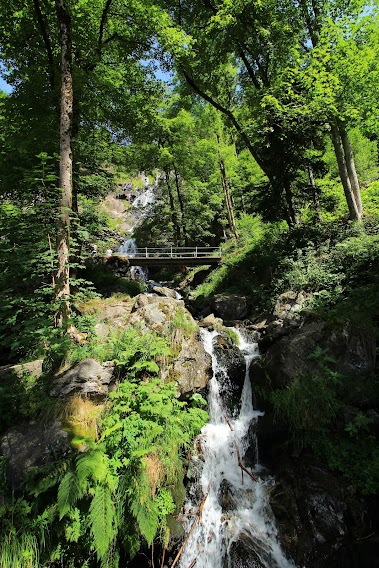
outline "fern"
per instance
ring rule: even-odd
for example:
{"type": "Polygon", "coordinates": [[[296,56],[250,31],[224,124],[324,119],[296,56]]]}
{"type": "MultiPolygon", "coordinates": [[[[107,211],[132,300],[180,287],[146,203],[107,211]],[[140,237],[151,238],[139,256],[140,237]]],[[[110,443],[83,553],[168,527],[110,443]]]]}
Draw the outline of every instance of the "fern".
{"type": "Polygon", "coordinates": [[[114,524],[114,506],[110,489],[107,485],[97,485],[95,489],[95,493],[90,506],[89,514],[90,518],[91,530],[94,540],[94,546],[97,552],[98,559],[101,559],[106,553],[111,544],[112,540],[115,535],[114,524]]]}
{"type": "Polygon", "coordinates": [[[68,512],[75,503],[81,496],[80,485],[77,476],[73,471],[69,471],[63,478],[59,486],[57,499],[57,503],[59,514],[60,521],[68,512]]]}
{"type": "Polygon", "coordinates": [[[150,500],[142,504],[137,495],[136,498],[132,499],[130,505],[130,509],[137,522],[139,530],[146,540],[149,546],[150,546],[157,533],[159,525],[159,518],[158,509],[154,502],[150,500]]]}

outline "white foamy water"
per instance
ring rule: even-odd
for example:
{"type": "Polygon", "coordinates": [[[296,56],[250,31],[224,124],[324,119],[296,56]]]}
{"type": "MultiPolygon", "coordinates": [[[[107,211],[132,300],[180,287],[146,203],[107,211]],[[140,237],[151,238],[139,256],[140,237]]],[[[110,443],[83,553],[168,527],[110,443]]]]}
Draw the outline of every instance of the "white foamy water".
{"type": "Polygon", "coordinates": [[[213,341],[218,333],[201,330],[205,349],[212,357],[213,376],[209,384],[209,407],[210,421],[202,430],[200,437],[202,456],[195,458],[193,467],[202,469],[199,478],[191,488],[191,499],[187,502],[184,513],[187,519],[185,527],[186,535],[190,530],[200,506],[199,491],[203,496],[207,495],[199,522],[193,528],[179,562],[180,568],[196,567],[203,568],[295,568],[294,564],[286,559],[281,549],[273,516],[269,503],[268,491],[273,483],[273,478],[262,474],[262,468],[256,463],[253,473],[257,480],[253,480],[239,465],[238,452],[242,462],[247,449],[256,443],[251,427],[263,413],[253,409],[251,382],[249,378],[249,368],[252,360],[258,356],[257,344],[245,340],[238,330],[239,347],[245,358],[246,366],[245,379],[241,397],[241,409],[239,415],[233,419],[228,417],[220,395],[222,382],[228,379],[226,370],[219,365],[214,352],[213,341]],[[243,550],[242,556],[235,552],[242,544],[243,550]]]}

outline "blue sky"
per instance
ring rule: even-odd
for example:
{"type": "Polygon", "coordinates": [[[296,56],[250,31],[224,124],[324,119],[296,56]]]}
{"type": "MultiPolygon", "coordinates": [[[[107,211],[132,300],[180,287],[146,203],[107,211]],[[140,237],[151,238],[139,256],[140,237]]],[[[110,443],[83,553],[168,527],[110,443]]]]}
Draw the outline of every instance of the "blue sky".
{"type": "Polygon", "coordinates": [[[1,78],[0,79],[0,90],[2,90],[8,93],[11,91],[11,87],[1,78]]]}

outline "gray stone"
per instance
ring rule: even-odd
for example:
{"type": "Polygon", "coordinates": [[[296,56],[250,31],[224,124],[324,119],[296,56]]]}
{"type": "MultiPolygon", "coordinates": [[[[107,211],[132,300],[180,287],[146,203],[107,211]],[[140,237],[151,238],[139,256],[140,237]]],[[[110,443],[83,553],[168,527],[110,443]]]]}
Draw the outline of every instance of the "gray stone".
{"type": "Polygon", "coordinates": [[[162,297],[170,297],[176,299],[177,299],[177,292],[174,290],[167,287],[155,286],[152,287],[152,292],[162,297]]]}
{"type": "Polygon", "coordinates": [[[14,365],[8,365],[0,367],[0,377],[5,377],[11,374],[16,374],[19,378],[24,374],[32,375],[37,378],[41,377],[42,371],[43,359],[37,359],[39,360],[32,361],[27,363],[14,365]]]}
{"type": "Polygon", "coordinates": [[[220,318],[215,317],[214,314],[211,314],[199,321],[198,325],[201,327],[206,328],[212,330],[220,331],[223,327],[223,320],[220,318]]]}
{"type": "Polygon", "coordinates": [[[95,360],[89,358],[81,361],[78,365],[59,375],[54,378],[52,387],[49,394],[54,397],[62,397],[76,393],[81,395],[93,397],[102,397],[107,395],[111,383],[114,377],[113,375],[114,371],[113,363],[108,362],[102,364],[95,360]]]}
{"type": "Polygon", "coordinates": [[[68,454],[71,450],[67,432],[63,431],[60,422],[55,422],[46,426],[39,422],[31,421],[26,423],[12,427],[8,431],[3,437],[1,441],[1,452],[7,459],[7,480],[11,487],[17,491],[21,489],[27,475],[32,467],[43,466],[52,463],[68,454]]]}
{"type": "Polygon", "coordinates": [[[175,358],[173,366],[173,376],[174,376],[181,394],[185,394],[198,391],[205,388],[211,376],[211,359],[210,354],[206,353],[201,342],[196,337],[182,338],[180,353],[175,358]]]}
{"type": "Polygon", "coordinates": [[[246,296],[233,295],[219,294],[214,296],[212,302],[215,315],[220,317],[225,321],[233,321],[242,319],[247,316],[248,312],[248,305],[246,296]]]}

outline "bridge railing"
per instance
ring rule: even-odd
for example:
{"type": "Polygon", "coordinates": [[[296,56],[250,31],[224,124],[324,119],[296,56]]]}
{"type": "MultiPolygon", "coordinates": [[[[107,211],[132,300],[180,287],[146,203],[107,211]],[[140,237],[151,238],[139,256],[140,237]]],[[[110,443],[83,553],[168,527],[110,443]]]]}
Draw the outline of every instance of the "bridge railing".
{"type": "Polygon", "coordinates": [[[124,255],[136,258],[221,258],[221,246],[217,247],[166,247],[162,248],[156,247],[139,247],[136,252],[131,255],[124,255]]]}

